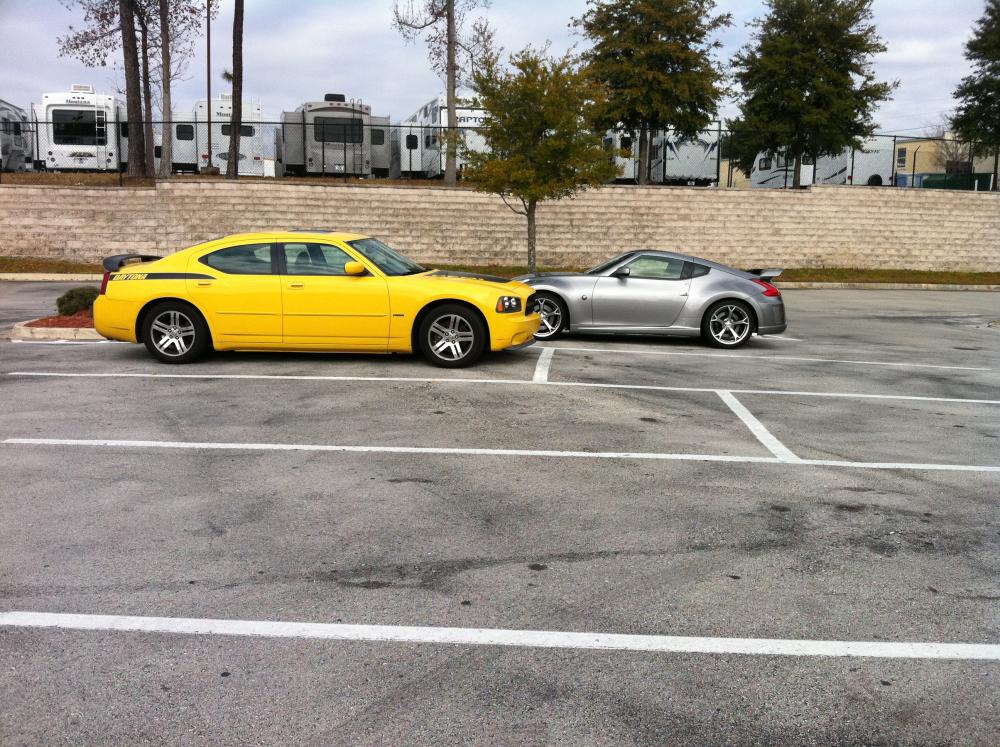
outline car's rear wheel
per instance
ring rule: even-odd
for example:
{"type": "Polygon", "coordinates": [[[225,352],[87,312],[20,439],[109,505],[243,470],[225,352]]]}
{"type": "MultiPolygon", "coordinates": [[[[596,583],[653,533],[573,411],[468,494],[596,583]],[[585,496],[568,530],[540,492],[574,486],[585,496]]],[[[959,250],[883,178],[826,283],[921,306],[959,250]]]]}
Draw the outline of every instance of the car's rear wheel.
{"type": "Polygon", "coordinates": [[[174,301],[167,301],[154,306],[146,315],[143,322],[143,341],[148,351],[160,362],[178,364],[192,362],[203,356],[207,351],[210,343],[210,333],[202,316],[190,305],[174,301]]]}
{"type": "Polygon", "coordinates": [[[735,300],[725,300],[712,305],[707,311],[703,317],[701,329],[703,340],[714,347],[727,348],[736,348],[745,344],[751,337],[754,326],[754,319],[752,311],[748,305],[741,301],[735,300]]]}
{"type": "Polygon", "coordinates": [[[535,334],[536,338],[542,340],[554,338],[566,328],[568,320],[568,312],[565,304],[559,296],[551,293],[542,292],[537,295],[538,306],[541,322],[539,330],[535,334]]]}
{"type": "Polygon", "coordinates": [[[457,368],[471,365],[481,358],[485,350],[487,341],[487,331],[483,322],[475,313],[466,307],[456,304],[447,304],[435,308],[422,319],[418,333],[418,348],[425,359],[438,367],[457,368]]]}

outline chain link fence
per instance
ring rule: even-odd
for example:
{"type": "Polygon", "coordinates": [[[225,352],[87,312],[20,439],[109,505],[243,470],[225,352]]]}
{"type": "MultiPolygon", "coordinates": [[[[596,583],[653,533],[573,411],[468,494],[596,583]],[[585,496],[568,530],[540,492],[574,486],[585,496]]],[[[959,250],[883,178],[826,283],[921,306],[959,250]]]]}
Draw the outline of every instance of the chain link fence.
{"type": "MultiPolygon", "coordinates": [[[[243,121],[240,130],[236,167],[241,178],[431,181],[442,177],[445,171],[447,128],[410,123],[392,124],[384,117],[309,116],[290,111],[279,121],[243,121]]],[[[800,184],[856,185],[989,191],[996,188],[996,154],[985,154],[974,145],[943,137],[885,136],[870,137],[860,149],[846,149],[840,154],[803,159],[800,184]]],[[[78,116],[55,121],[0,122],[3,162],[0,184],[122,185],[128,182],[129,136],[136,131],[132,124],[78,116]]],[[[781,150],[758,153],[748,175],[738,167],[736,137],[717,125],[688,138],[666,131],[655,132],[646,140],[648,184],[735,188],[792,188],[796,164],[781,150]]],[[[232,127],[228,121],[175,120],[167,125],[157,120],[142,128],[147,135],[146,178],[228,175],[232,127]]],[[[638,133],[623,130],[605,133],[602,143],[619,168],[618,183],[639,183],[643,168],[638,133]]],[[[475,127],[460,127],[457,164],[460,177],[465,164],[461,154],[464,150],[486,151],[485,139],[475,127]]]]}

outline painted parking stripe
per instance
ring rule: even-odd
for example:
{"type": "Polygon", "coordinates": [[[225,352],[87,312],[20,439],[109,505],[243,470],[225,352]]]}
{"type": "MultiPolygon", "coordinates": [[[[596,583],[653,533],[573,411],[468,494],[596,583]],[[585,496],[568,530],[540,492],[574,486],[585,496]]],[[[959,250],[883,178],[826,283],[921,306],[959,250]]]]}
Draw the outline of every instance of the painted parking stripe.
{"type": "Polygon", "coordinates": [[[956,370],[990,372],[994,369],[986,367],[975,367],[903,362],[870,361],[865,360],[816,358],[811,357],[776,355],[753,355],[743,354],[633,349],[560,346],[552,346],[555,350],[571,352],[610,353],[619,353],[641,355],[690,357],[703,357],[758,361],[825,363],[910,368],[921,368],[947,370],[956,370]]]}
{"type": "MultiPolygon", "coordinates": [[[[179,374],[127,372],[92,372],[13,371],[5,374],[9,376],[34,377],[169,379],[238,380],[283,380],[306,381],[407,383],[525,385],[536,383],[526,379],[467,378],[365,376],[341,376],[285,374],[227,374],[213,373],[179,374]]],[[[906,395],[870,394],[851,392],[824,392],[764,389],[728,389],[735,394],[760,395],[780,395],[828,398],[848,398],[972,404],[1000,405],[1000,400],[906,395]]],[[[587,382],[546,381],[545,386],[573,387],[652,391],[706,393],[716,394],[718,388],[587,382]]]]}
{"type": "Polygon", "coordinates": [[[66,340],[62,339],[52,340],[35,340],[15,339],[9,341],[16,344],[54,345],[95,345],[118,344],[129,344],[122,341],[112,340],[66,340]]]}
{"type": "Polygon", "coordinates": [[[852,641],[675,636],[527,630],[298,622],[76,614],[13,611],[0,614],[0,626],[16,628],[53,628],[66,630],[311,639],[334,641],[355,641],[514,647],[540,649],[596,650],[660,653],[909,659],[937,659],[991,661],[1000,660],[1000,645],[967,643],[852,641]]]}
{"type": "Polygon", "coordinates": [[[612,452],[449,447],[421,447],[366,445],[302,444],[237,442],[206,442],[99,439],[8,438],[0,442],[6,445],[53,446],[112,448],[141,448],[186,450],[275,451],[336,452],[515,457],[573,459],[683,461],[771,464],[787,466],[822,466],[838,468],[888,470],[916,470],[1000,473],[1000,466],[893,462],[857,462],[840,460],[797,459],[793,461],[771,457],[705,454],[642,452],[612,452]]]}
{"type": "Polygon", "coordinates": [[[753,434],[775,457],[785,462],[795,462],[800,461],[798,457],[771,433],[730,391],[720,390],[717,393],[722,400],[741,420],[753,434]]]}
{"type": "Polygon", "coordinates": [[[536,366],[533,377],[533,383],[547,383],[549,371],[555,349],[551,348],[542,348],[536,366]]]}

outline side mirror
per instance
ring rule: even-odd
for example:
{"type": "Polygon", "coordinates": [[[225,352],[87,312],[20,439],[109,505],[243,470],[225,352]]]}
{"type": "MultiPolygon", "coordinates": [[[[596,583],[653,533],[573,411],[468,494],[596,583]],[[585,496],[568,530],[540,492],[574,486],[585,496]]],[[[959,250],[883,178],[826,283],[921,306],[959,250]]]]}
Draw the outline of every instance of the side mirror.
{"type": "Polygon", "coordinates": [[[345,274],[351,276],[358,276],[366,274],[366,269],[362,263],[355,261],[350,261],[345,264],[344,269],[345,274]]]}
{"type": "Polygon", "coordinates": [[[626,266],[619,268],[612,273],[612,276],[622,279],[628,278],[630,275],[630,268],[626,266]]]}

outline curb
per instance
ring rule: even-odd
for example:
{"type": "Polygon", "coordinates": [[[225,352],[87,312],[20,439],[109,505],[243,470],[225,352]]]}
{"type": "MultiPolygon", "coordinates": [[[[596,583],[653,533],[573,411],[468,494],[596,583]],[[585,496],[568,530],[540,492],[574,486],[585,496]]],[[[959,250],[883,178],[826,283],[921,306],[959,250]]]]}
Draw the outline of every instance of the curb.
{"type": "Polygon", "coordinates": [[[69,273],[0,273],[0,281],[23,281],[76,282],[100,282],[103,278],[103,274],[69,273]]]}
{"type": "Polygon", "coordinates": [[[883,283],[839,282],[799,282],[795,281],[783,282],[779,279],[775,279],[775,285],[780,289],[811,289],[815,290],[832,289],[873,290],[921,290],[944,291],[978,291],[982,292],[1000,291],[1000,285],[992,284],[928,284],[883,283]]]}
{"type": "Polygon", "coordinates": [[[68,328],[46,327],[27,327],[28,321],[14,324],[9,335],[10,339],[62,340],[105,340],[94,328],[68,328]]]}

